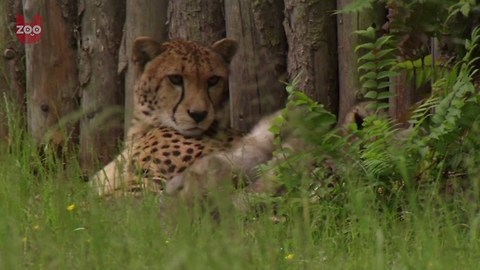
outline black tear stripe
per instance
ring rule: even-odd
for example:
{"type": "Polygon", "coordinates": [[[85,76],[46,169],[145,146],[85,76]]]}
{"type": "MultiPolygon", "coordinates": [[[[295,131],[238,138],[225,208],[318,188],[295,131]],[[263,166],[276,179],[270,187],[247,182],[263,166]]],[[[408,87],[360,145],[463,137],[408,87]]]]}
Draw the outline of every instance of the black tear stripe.
{"type": "Polygon", "coordinates": [[[179,104],[183,101],[184,97],[185,88],[184,90],[184,84],[182,84],[181,93],[180,99],[179,100],[173,108],[172,115],[172,119],[174,123],[178,123],[176,121],[175,114],[179,105],[179,104]]]}
{"type": "Polygon", "coordinates": [[[210,95],[210,87],[207,86],[207,96],[211,103],[212,104],[214,104],[212,99],[210,95]]]}
{"type": "Polygon", "coordinates": [[[207,87],[207,96],[209,101],[210,99],[210,103],[214,104],[213,103],[213,101],[211,96],[210,95],[210,88],[207,87]]]}
{"type": "MultiPolygon", "coordinates": [[[[207,82],[207,95],[211,103],[214,104],[212,99],[210,95],[210,91],[211,87],[210,87],[207,82]]],[[[211,63],[208,59],[207,57],[206,62],[208,66],[209,70],[209,71],[213,73],[213,69],[211,63]]]]}

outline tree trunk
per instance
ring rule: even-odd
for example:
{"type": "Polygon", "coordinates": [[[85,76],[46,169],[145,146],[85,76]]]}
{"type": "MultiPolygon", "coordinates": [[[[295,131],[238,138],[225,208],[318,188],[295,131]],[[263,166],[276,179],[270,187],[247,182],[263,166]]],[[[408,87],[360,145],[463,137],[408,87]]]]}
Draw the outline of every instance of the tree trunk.
{"type": "Polygon", "coordinates": [[[225,16],[227,37],[235,39],[239,42],[239,49],[231,64],[230,89],[231,123],[234,128],[244,131],[249,130],[261,117],[283,107],[286,96],[285,86],[282,82],[286,76],[286,49],[285,34],[282,28],[283,14],[283,0],[261,0],[257,1],[247,0],[230,0],[225,2],[225,16]]]}
{"type": "Polygon", "coordinates": [[[298,88],[305,91],[305,93],[313,99],[323,104],[332,112],[336,112],[338,104],[337,57],[336,22],[336,18],[332,14],[336,7],[335,0],[317,0],[313,1],[293,0],[285,0],[285,12],[286,16],[284,25],[289,47],[288,58],[288,70],[290,81],[298,77],[298,88]]]}
{"type": "Polygon", "coordinates": [[[409,126],[408,121],[410,117],[412,107],[415,103],[428,96],[431,90],[430,85],[426,84],[417,88],[415,84],[416,79],[416,75],[414,74],[413,78],[407,78],[407,71],[400,71],[399,75],[391,79],[390,92],[395,95],[389,99],[389,115],[394,119],[396,119],[398,124],[405,128],[409,126]]]}
{"type": "Polygon", "coordinates": [[[118,72],[123,72],[126,68],[125,83],[125,131],[129,128],[132,116],[133,108],[133,90],[137,75],[134,65],[131,61],[131,55],[132,45],[135,39],[140,36],[148,36],[153,38],[160,42],[166,41],[167,37],[167,29],[166,25],[167,19],[167,10],[168,0],[158,0],[154,1],[144,0],[127,0],[126,15],[125,30],[120,51],[119,60],[118,72]]]}
{"type": "MultiPolygon", "coordinates": [[[[359,75],[357,69],[357,54],[353,51],[359,42],[354,32],[358,30],[363,30],[370,26],[374,25],[381,26],[385,19],[384,7],[378,6],[373,9],[366,9],[360,13],[356,14],[338,14],[337,20],[338,34],[338,57],[339,73],[338,77],[339,83],[339,114],[338,119],[342,122],[346,115],[350,110],[361,98],[361,89],[359,81],[359,75]]],[[[355,0],[337,0],[337,8],[340,10],[355,0]]]]}
{"type": "Polygon", "coordinates": [[[82,93],[81,105],[83,114],[80,124],[80,158],[82,169],[86,172],[92,171],[94,157],[98,157],[103,164],[107,163],[116,152],[118,141],[122,134],[123,106],[123,78],[117,73],[118,53],[122,37],[122,31],[125,18],[125,1],[113,0],[104,0],[100,1],[80,1],[79,12],[81,19],[81,46],[79,50],[79,80],[82,93]]]}
{"type": "Polygon", "coordinates": [[[64,143],[71,136],[76,137],[77,130],[73,122],[63,118],[78,109],[78,82],[75,49],[74,32],[74,20],[76,16],[76,4],[65,1],[45,0],[39,1],[25,0],[23,8],[26,22],[32,22],[34,15],[39,14],[42,20],[42,35],[39,42],[32,44],[26,44],[26,80],[28,111],[28,123],[29,131],[37,143],[41,142],[49,130],[48,139],[57,145],[64,143]],[[62,123],[58,122],[62,119],[62,123]]]}
{"type": "Polygon", "coordinates": [[[25,52],[24,47],[15,37],[16,27],[15,28],[16,15],[23,13],[21,0],[10,0],[0,4],[0,33],[0,50],[3,56],[0,61],[0,74],[4,75],[0,77],[0,105],[0,136],[0,140],[8,135],[8,127],[4,96],[10,103],[9,109],[19,110],[22,116],[25,110],[25,77],[24,60],[23,62],[25,52]]]}
{"type": "Polygon", "coordinates": [[[211,0],[207,1],[195,0],[177,0],[173,1],[170,1],[168,7],[168,15],[169,37],[171,39],[178,39],[176,38],[191,40],[204,45],[209,45],[225,36],[225,22],[223,8],[223,0],[211,0]]]}

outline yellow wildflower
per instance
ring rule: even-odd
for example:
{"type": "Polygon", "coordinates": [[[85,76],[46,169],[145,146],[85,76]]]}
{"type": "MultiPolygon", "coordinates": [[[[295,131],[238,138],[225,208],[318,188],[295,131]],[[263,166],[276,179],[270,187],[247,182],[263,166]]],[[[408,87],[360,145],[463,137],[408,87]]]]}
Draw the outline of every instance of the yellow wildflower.
{"type": "Polygon", "coordinates": [[[286,258],[284,259],[289,260],[293,260],[294,258],[294,254],[290,253],[284,257],[286,258]]]}
{"type": "Polygon", "coordinates": [[[75,204],[71,204],[67,206],[66,210],[69,211],[73,211],[75,208],[75,204]]]}

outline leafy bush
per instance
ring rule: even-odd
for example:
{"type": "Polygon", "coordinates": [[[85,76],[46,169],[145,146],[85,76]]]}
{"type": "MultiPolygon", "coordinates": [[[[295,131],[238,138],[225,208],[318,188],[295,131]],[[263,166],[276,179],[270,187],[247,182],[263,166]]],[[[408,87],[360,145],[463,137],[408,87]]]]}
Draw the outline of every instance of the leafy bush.
{"type": "MultiPolygon", "coordinates": [[[[436,78],[429,76],[432,92],[429,98],[420,104],[411,114],[408,128],[402,128],[382,114],[367,116],[360,126],[350,125],[347,133],[341,128],[333,128],[334,116],[325,110],[323,106],[314,102],[293,86],[286,87],[289,93],[289,101],[282,118],[275,123],[271,130],[277,135],[276,143],[281,146],[284,141],[282,130],[294,130],[292,135],[301,137],[309,146],[298,153],[280,147],[277,154],[286,157],[280,162],[276,162],[262,170],[276,170],[277,181],[287,190],[282,198],[290,206],[297,205],[301,208],[306,207],[302,198],[309,197],[309,202],[314,204],[321,200],[328,199],[330,205],[346,205],[352,198],[346,195],[346,186],[353,182],[364,188],[370,189],[375,198],[372,203],[381,202],[381,207],[392,207],[403,209],[412,193],[406,191],[416,191],[416,200],[427,200],[433,190],[444,194],[446,198],[462,195],[468,190],[478,193],[478,184],[480,155],[480,92],[475,81],[478,46],[480,39],[480,26],[472,31],[470,38],[465,40],[465,54],[449,68],[443,68],[444,76],[436,78]]],[[[392,51],[388,48],[384,54],[372,54],[368,51],[360,61],[360,67],[369,66],[361,77],[369,98],[382,99],[382,92],[397,65],[391,60],[382,72],[377,63],[388,60],[381,58],[392,51]],[[378,75],[385,71],[385,78],[378,75]]],[[[382,38],[360,45],[359,49],[382,51],[382,44],[388,44],[389,38],[382,38]]],[[[365,36],[370,29],[360,34],[365,36]]]]}

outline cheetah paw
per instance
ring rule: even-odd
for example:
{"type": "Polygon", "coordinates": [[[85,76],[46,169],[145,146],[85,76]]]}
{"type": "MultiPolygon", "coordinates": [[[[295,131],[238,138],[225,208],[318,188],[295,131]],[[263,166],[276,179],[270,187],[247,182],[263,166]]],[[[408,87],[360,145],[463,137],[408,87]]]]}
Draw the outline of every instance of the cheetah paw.
{"type": "Polygon", "coordinates": [[[194,199],[200,199],[206,196],[210,193],[222,189],[226,186],[232,186],[232,180],[234,177],[234,167],[225,156],[219,155],[211,155],[203,158],[197,161],[183,173],[174,177],[167,183],[165,191],[169,195],[178,195],[183,198],[190,201],[194,199]]]}

